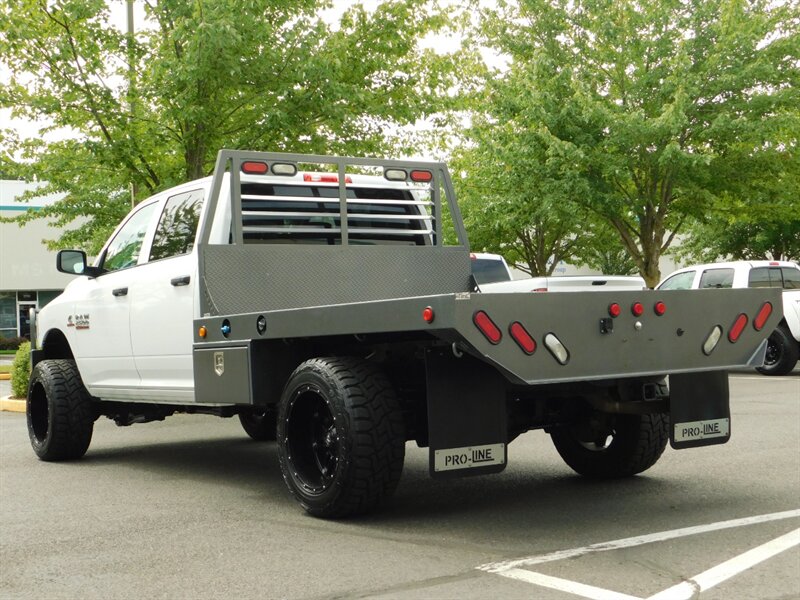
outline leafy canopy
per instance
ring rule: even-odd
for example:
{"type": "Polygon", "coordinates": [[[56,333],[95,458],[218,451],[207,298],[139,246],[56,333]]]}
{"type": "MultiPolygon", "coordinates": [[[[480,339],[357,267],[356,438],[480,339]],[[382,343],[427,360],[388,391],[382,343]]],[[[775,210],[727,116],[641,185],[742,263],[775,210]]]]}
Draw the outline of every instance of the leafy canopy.
{"type": "MultiPolygon", "coordinates": [[[[484,41],[511,59],[509,70],[495,77],[478,140],[488,140],[506,174],[496,182],[496,197],[512,198],[522,193],[519,186],[526,172],[543,178],[540,190],[524,203],[510,201],[498,208],[509,222],[528,227],[541,212],[560,221],[565,212],[572,237],[581,208],[591,211],[612,227],[649,286],[660,280],[658,261],[687,223],[734,201],[747,206],[764,202],[778,203],[766,183],[797,163],[800,126],[798,67],[800,60],[800,9],[796,3],[730,0],[526,0],[505,3],[484,21],[484,41]]],[[[797,196],[780,201],[797,207],[797,196]]]]}
{"type": "Polygon", "coordinates": [[[419,40],[448,26],[450,19],[429,0],[386,0],[370,12],[357,4],[345,12],[337,24],[324,21],[332,3],[309,0],[146,0],[146,23],[139,23],[133,39],[113,26],[105,0],[0,0],[0,60],[12,77],[0,86],[0,106],[13,108],[15,116],[50,123],[36,140],[16,140],[6,131],[0,156],[4,171],[49,182],[39,193],[62,192],[67,196],[53,207],[24,217],[53,216],[60,226],[82,217],[89,222],[63,236],[58,243],[97,251],[111,230],[130,209],[132,192],[136,201],[177,183],[208,175],[220,147],[320,153],[399,154],[406,150],[388,132],[446,108],[455,101],[447,93],[455,78],[454,58],[421,48],[419,40]],[[47,130],[67,131],[66,138],[48,142],[47,130]],[[11,156],[24,158],[14,165],[11,156]]]}

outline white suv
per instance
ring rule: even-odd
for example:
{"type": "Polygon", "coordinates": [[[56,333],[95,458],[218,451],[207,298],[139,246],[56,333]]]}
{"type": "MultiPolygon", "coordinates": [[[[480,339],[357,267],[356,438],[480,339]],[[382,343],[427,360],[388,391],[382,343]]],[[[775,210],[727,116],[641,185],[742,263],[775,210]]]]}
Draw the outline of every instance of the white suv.
{"type": "Polygon", "coordinates": [[[711,289],[770,287],[783,288],[784,317],[769,339],[767,352],[764,365],[758,369],[761,373],[769,375],[785,375],[792,371],[800,357],[800,268],[796,263],[783,261],[739,261],[699,265],[683,268],[669,275],[657,286],[658,290],[711,289]]]}

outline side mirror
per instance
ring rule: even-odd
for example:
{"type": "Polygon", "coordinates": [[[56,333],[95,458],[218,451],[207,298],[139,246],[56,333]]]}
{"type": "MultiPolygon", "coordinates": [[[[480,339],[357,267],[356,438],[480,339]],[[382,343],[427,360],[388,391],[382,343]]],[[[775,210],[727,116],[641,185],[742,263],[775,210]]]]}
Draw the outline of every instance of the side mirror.
{"type": "Polygon", "coordinates": [[[81,275],[86,271],[87,264],[87,260],[85,252],[78,250],[60,250],[57,255],[57,271],[74,275],[76,274],[81,275]]]}
{"type": "Polygon", "coordinates": [[[57,271],[72,275],[82,275],[95,277],[103,272],[99,269],[88,265],[85,252],[78,250],[60,250],[57,255],[57,271]]]}

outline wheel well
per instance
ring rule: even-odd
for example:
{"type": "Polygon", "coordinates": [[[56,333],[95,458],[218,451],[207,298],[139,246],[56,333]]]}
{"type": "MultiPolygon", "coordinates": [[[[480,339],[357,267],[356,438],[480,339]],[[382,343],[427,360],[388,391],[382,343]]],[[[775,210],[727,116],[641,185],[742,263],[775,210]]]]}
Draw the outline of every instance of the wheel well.
{"type": "Polygon", "coordinates": [[[55,329],[47,332],[44,337],[43,344],[44,358],[49,359],[74,359],[73,353],[64,333],[59,330],[55,329]]]}

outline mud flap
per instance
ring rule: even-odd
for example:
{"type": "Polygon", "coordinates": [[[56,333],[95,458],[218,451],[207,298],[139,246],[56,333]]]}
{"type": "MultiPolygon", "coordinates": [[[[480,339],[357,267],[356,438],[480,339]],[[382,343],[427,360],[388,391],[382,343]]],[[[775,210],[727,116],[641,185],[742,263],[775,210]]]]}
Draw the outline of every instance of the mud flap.
{"type": "Polygon", "coordinates": [[[497,371],[481,361],[465,354],[459,358],[449,348],[429,350],[426,354],[426,368],[430,473],[432,477],[439,479],[501,472],[505,468],[507,460],[507,425],[505,399],[505,380],[497,371]]]}
{"type": "Polygon", "coordinates": [[[671,446],[676,449],[688,448],[726,443],[731,437],[728,374],[725,370],[709,372],[669,375],[670,401],[670,421],[671,425],[670,438],[671,446]]]}

